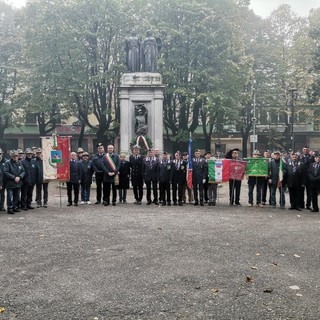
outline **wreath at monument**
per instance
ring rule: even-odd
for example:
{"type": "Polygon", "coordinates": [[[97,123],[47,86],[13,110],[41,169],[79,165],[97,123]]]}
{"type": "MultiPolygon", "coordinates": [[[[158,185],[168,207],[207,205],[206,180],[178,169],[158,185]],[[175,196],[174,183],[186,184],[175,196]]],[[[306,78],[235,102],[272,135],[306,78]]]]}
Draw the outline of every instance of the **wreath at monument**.
{"type": "Polygon", "coordinates": [[[131,151],[134,145],[139,145],[141,149],[140,150],[141,155],[146,155],[149,148],[150,150],[153,146],[153,144],[151,138],[148,136],[144,136],[140,135],[132,139],[130,143],[130,147],[131,151]]]}

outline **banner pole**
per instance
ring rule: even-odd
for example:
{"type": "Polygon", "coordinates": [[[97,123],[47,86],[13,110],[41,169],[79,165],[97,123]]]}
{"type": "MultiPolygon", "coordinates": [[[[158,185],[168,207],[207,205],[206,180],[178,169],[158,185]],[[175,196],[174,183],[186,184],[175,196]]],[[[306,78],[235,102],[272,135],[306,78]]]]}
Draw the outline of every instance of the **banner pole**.
{"type": "Polygon", "coordinates": [[[60,208],[62,208],[62,202],[61,187],[61,183],[59,180],[59,190],[60,204],[60,208]]]}
{"type": "Polygon", "coordinates": [[[234,189],[235,183],[235,179],[233,179],[232,188],[232,192],[230,205],[233,205],[234,195],[234,189]]]}

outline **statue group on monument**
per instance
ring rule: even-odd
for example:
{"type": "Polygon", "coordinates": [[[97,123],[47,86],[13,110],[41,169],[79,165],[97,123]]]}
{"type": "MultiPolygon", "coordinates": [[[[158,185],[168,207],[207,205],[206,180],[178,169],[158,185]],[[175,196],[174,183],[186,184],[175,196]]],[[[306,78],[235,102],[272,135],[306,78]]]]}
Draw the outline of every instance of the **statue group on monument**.
{"type": "Polygon", "coordinates": [[[136,134],[139,135],[146,135],[148,131],[148,126],[147,122],[148,116],[148,112],[146,108],[143,104],[140,104],[135,106],[136,113],[134,129],[136,134]]]}
{"type": "Polygon", "coordinates": [[[145,39],[141,40],[138,38],[136,32],[133,30],[130,37],[127,38],[125,42],[126,54],[126,64],[129,72],[157,72],[157,63],[159,52],[161,48],[161,38],[155,38],[150,30],[147,31],[147,35],[145,39]]]}

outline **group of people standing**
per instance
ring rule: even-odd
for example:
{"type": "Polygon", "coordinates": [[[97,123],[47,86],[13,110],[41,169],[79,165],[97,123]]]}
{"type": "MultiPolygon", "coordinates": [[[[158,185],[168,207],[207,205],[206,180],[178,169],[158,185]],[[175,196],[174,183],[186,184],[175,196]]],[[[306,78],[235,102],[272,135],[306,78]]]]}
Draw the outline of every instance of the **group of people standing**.
{"type": "MultiPolygon", "coordinates": [[[[206,203],[210,206],[215,206],[217,201],[217,190],[220,183],[209,180],[208,167],[208,160],[215,159],[208,151],[202,156],[200,150],[196,149],[192,161],[188,161],[188,153],[176,151],[172,160],[167,152],[162,153],[149,149],[146,156],[141,155],[139,145],[134,145],[128,161],[125,154],[116,155],[113,145],[107,145],[107,151],[102,143],[97,143],[97,153],[92,157],[81,148],[70,154],[70,179],[66,182],[67,190],[68,206],[83,204],[91,204],[90,195],[94,174],[96,186],[96,205],[101,203],[105,206],[127,202],[127,191],[131,183],[135,200],[134,204],[141,205],[144,197],[144,183],[146,187],[146,205],[155,204],[165,206],[177,205],[182,206],[187,202],[202,206],[206,203]],[[188,165],[192,163],[192,180],[188,181],[188,165]]],[[[311,153],[308,146],[304,146],[301,154],[293,152],[285,155],[276,150],[272,153],[266,151],[262,156],[257,149],[252,154],[253,158],[262,157],[268,160],[268,175],[264,177],[248,176],[248,206],[253,207],[255,202],[258,207],[262,207],[268,202],[273,208],[277,206],[276,196],[279,192],[278,204],[281,209],[285,209],[285,190],[289,191],[290,210],[309,209],[313,212],[319,212],[318,199],[320,188],[320,153],[311,153]],[[254,202],[254,189],[257,197],[254,202]]],[[[7,192],[7,212],[11,214],[23,210],[35,209],[31,205],[34,186],[36,186],[36,199],[37,207],[48,207],[48,181],[43,181],[43,169],[42,150],[38,148],[28,149],[24,152],[20,150],[11,152],[9,160],[3,158],[2,150],[0,148],[0,200],[1,208],[4,212],[5,188],[7,192]]],[[[229,204],[239,206],[242,180],[229,180],[229,204]]],[[[231,149],[225,156],[226,159],[239,160],[239,148],[231,149]]]]}
{"type": "Polygon", "coordinates": [[[7,192],[7,214],[13,214],[16,212],[31,210],[35,208],[31,204],[35,185],[36,187],[36,202],[38,208],[42,207],[47,208],[48,204],[48,181],[43,181],[43,170],[42,149],[34,147],[32,148],[27,148],[25,152],[21,149],[10,151],[10,159],[4,158],[2,150],[0,147],[0,210],[5,212],[5,189],[7,192]]]}

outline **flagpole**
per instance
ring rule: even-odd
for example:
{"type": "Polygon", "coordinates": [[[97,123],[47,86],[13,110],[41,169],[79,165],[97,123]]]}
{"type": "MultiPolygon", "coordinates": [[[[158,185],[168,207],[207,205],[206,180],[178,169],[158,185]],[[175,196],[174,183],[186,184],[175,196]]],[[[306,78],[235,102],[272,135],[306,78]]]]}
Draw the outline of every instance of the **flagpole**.
{"type": "Polygon", "coordinates": [[[62,200],[61,187],[61,183],[59,180],[59,192],[60,204],[60,208],[62,208],[62,200]]]}

